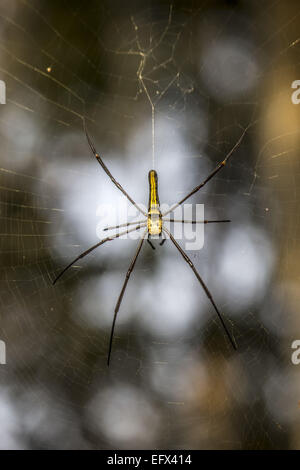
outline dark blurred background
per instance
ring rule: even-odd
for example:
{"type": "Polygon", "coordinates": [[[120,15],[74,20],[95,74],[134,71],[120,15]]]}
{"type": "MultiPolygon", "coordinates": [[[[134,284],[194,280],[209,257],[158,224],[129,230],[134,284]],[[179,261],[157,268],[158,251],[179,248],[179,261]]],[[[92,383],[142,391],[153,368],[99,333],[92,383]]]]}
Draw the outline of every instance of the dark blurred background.
{"type": "Polygon", "coordinates": [[[0,0],[0,79],[6,83],[6,104],[0,105],[0,260],[0,339],[6,343],[6,364],[0,366],[0,447],[4,449],[143,449],[261,449],[300,448],[300,367],[291,363],[291,343],[300,337],[299,294],[299,128],[300,108],[291,102],[293,80],[300,79],[299,58],[300,5],[298,1],[116,1],[0,0]],[[126,215],[127,204],[90,154],[83,130],[84,116],[97,149],[116,178],[139,203],[148,203],[147,172],[152,168],[151,103],[155,122],[155,166],[159,176],[160,202],[174,203],[202,180],[234,145],[245,127],[250,125],[244,140],[224,170],[188,202],[205,204],[205,218],[231,218],[231,224],[206,226],[204,249],[188,253],[215,297],[240,348],[233,352],[208,300],[193,275],[170,242],[154,251],[145,244],[127,289],[118,319],[110,369],[105,365],[114,306],[138,241],[118,239],[100,248],[70,269],[54,287],[52,281],[62,268],[80,252],[97,242],[104,226],[126,215]]]}

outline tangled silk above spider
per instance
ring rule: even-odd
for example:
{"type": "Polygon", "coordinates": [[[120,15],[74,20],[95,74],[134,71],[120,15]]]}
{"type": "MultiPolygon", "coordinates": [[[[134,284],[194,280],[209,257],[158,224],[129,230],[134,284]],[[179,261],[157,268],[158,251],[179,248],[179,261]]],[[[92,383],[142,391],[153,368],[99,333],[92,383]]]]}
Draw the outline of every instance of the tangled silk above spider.
{"type": "Polygon", "coordinates": [[[137,249],[128,269],[122,288],[115,307],[113,320],[110,337],[107,363],[109,366],[110,360],[116,319],[130,276],[133,270],[145,239],[154,250],[155,248],[151,241],[151,237],[157,236],[161,239],[160,244],[162,246],[166,239],[166,235],[168,236],[183,258],[191,268],[210,301],[218,317],[233,348],[237,349],[235,341],[228,329],[222,315],[217,306],[208,288],[189,257],[177,242],[170,232],[165,226],[165,222],[185,223],[189,224],[204,223],[222,223],[231,222],[228,220],[205,220],[201,221],[193,220],[178,220],[171,218],[166,218],[166,216],[182,204],[211,180],[225,165],[234,152],[240,144],[248,128],[244,130],[239,139],[234,146],[226,156],[208,176],[197,186],[182,199],[165,212],[161,213],[158,192],[158,176],[155,170],[150,170],[148,175],[149,183],[149,197],[148,212],[143,211],[116,180],[111,173],[96,150],[90,138],[84,120],[84,129],[88,143],[93,154],[105,172],[116,186],[144,217],[143,219],[135,222],[127,222],[123,224],[112,227],[108,227],[103,230],[118,230],[118,233],[114,234],[103,239],[82,253],[78,256],[60,272],[53,282],[54,285],[60,277],[77,261],[84,257],[97,248],[107,242],[118,238],[128,233],[144,229],[140,238],[137,249]],[[121,229],[126,227],[126,231],[121,229]]]}

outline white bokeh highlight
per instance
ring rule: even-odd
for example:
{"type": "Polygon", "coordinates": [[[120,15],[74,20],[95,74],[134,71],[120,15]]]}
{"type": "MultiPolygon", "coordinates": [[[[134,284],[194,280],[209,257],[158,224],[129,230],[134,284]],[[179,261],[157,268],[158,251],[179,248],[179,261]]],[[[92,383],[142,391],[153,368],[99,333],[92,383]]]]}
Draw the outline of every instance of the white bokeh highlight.
{"type": "Polygon", "coordinates": [[[251,225],[246,224],[242,226],[237,226],[229,231],[219,248],[216,264],[216,268],[217,278],[216,285],[222,293],[223,301],[230,305],[230,313],[237,315],[241,314],[244,309],[248,308],[253,304],[260,301],[265,292],[266,287],[271,275],[274,262],[274,255],[272,246],[268,238],[262,230],[251,225]]]}
{"type": "Polygon", "coordinates": [[[158,414],[154,406],[142,391],[135,387],[125,384],[120,384],[108,387],[101,391],[95,394],[88,405],[87,412],[87,417],[92,428],[97,432],[104,433],[109,440],[113,442],[113,445],[126,446],[127,443],[135,443],[136,448],[141,448],[141,446],[149,446],[154,445],[157,432],[160,424],[158,414]]]}
{"type": "Polygon", "coordinates": [[[242,39],[234,36],[229,36],[205,45],[199,58],[199,65],[201,77],[207,88],[212,96],[221,101],[225,101],[229,99],[234,99],[252,90],[256,84],[258,79],[259,67],[252,47],[249,43],[242,39]]]}

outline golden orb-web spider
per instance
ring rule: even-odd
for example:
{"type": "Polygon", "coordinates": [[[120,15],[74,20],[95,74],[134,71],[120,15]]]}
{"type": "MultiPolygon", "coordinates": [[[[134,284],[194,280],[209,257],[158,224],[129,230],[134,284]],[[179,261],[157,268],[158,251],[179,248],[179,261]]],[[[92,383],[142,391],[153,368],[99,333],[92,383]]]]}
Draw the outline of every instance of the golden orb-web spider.
{"type": "Polygon", "coordinates": [[[105,243],[128,233],[139,230],[141,228],[145,228],[142,236],[128,270],[114,311],[114,315],[110,337],[107,363],[109,366],[116,319],[130,276],[133,270],[145,239],[146,234],[148,233],[147,240],[153,249],[156,249],[150,241],[151,236],[158,236],[162,239],[159,245],[163,245],[166,239],[163,235],[168,235],[174,245],[191,268],[214,308],[219,318],[229,340],[233,348],[237,349],[235,341],[231,335],[215,302],[212,295],[189,257],[180,246],[170,232],[164,225],[164,222],[187,223],[191,224],[202,223],[222,223],[231,222],[228,220],[205,220],[201,221],[191,220],[178,220],[170,218],[166,219],[165,216],[174,210],[199,190],[215,176],[225,165],[234,152],[240,144],[249,126],[243,132],[239,139],[234,146],[226,156],[208,176],[197,186],[182,199],[165,212],[161,213],[158,192],[158,177],[155,170],[150,170],[148,175],[149,181],[149,204],[147,213],[142,210],[115,179],[97,152],[90,138],[84,120],[84,129],[88,143],[93,154],[105,172],[116,186],[127,198],[145,218],[144,220],[126,223],[112,227],[108,227],[103,230],[119,229],[133,225],[133,228],[127,229],[111,236],[106,237],[82,253],[63,269],[53,282],[54,285],[60,277],[79,259],[83,258],[95,249],[105,243]]]}

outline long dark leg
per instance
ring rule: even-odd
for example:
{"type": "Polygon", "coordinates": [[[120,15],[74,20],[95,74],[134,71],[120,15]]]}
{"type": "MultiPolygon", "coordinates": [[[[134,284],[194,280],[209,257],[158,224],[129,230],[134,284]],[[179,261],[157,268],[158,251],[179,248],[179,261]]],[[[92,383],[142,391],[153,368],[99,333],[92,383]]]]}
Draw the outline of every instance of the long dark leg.
{"type": "Polygon", "coordinates": [[[229,340],[235,350],[237,349],[237,346],[227,327],[221,314],[218,309],[210,292],[190,259],[174,238],[170,232],[166,229],[164,229],[169,236],[171,240],[178,250],[184,259],[189,265],[193,271],[205,292],[207,296],[212,304],[220,320],[229,340]]]}
{"type": "Polygon", "coordinates": [[[102,159],[97,152],[92,142],[87,130],[85,119],[83,119],[84,128],[87,140],[91,150],[98,162],[114,184],[141,213],[146,216],[147,215],[135,202],[124,189],[119,182],[117,182],[105,164],[102,159]]]}
{"type": "Polygon", "coordinates": [[[130,276],[134,268],[137,259],[142,247],[144,241],[144,237],[146,232],[145,231],[138,245],[137,251],[136,252],[132,260],[128,270],[126,274],[125,280],[115,308],[114,315],[111,332],[109,346],[108,356],[107,361],[107,365],[109,366],[111,354],[113,338],[114,334],[115,325],[118,312],[125,292],[130,276]]]}
{"type": "Polygon", "coordinates": [[[110,226],[103,229],[105,231],[112,230],[116,229],[133,225],[137,225],[141,223],[146,222],[147,218],[146,220],[139,221],[135,221],[121,224],[116,226],[110,226]]]}
{"type": "Polygon", "coordinates": [[[166,239],[162,231],[159,235],[159,236],[162,240],[161,239],[160,246],[161,246],[165,243],[166,239]]]}
{"type": "Polygon", "coordinates": [[[174,210],[184,202],[190,197],[198,191],[205,185],[223,168],[237,148],[238,148],[242,141],[246,133],[250,126],[251,125],[248,125],[234,146],[228,153],[225,157],[222,162],[220,162],[217,166],[202,183],[197,186],[181,200],[172,207],[169,210],[162,214],[164,216],[168,214],[174,210]]]}
{"type": "Polygon", "coordinates": [[[181,223],[196,224],[200,224],[219,223],[228,223],[232,221],[230,220],[205,220],[201,221],[193,220],[173,219],[167,219],[163,218],[162,220],[166,222],[181,223]]]}
{"type": "Polygon", "coordinates": [[[147,241],[153,250],[155,250],[155,246],[153,244],[150,239],[150,234],[148,234],[147,241]]]}
{"type": "Polygon", "coordinates": [[[110,241],[128,233],[135,231],[146,225],[142,224],[138,226],[129,230],[124,231],[113,235],[103,239],[99,242],[88,249],[75,258],[72,262],[63,269],[58,276],[54,279],[53,284],[54,285],[61,276],[77,261],[82,258],[83,258],[95,249],[108,241],[110,241]]]}

